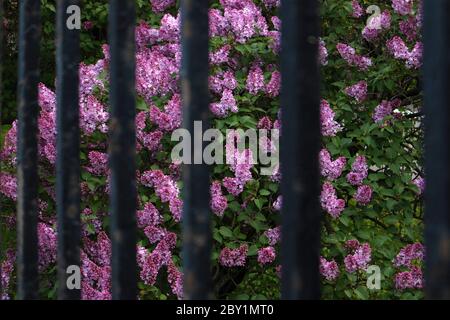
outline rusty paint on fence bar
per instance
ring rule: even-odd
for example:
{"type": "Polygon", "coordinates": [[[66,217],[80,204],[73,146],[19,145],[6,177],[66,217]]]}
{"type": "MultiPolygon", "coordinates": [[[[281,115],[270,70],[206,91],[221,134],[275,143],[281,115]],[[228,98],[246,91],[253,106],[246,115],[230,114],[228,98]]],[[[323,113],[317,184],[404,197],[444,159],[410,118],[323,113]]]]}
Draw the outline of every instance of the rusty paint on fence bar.
{"type": "Polygon", "coordinates": [[[449,169],[450,163],[450,92],[449,88],[450,80],[450,2],[446,0],[428,0],[423,2],[424,8],[424,65],[423,70],[425,122],[425,161],[426,179],[425,202],[425,235],[426,255],[425,284],[426,298],[431,299],[450,299],[450,173],[449,169]]]}
{"type": "Polygon", "coordinates": [[[317,0],[283,0],[281,7],[282,31],[281,71],[282,75],[282,95],[281,99],[282,111],[281,161],[282,175],[281,191],[283,196],[282,219],[282,299],[320,299],[319,269],[320,227],[321,212],[319,208],[319,179],[318,156],[320,144],[320,115],[318,49],[319,21],[317,0]]]}
{"type": "Polygon", "coordinates": [[[79,154],[80,150],[79,109],[79,77],[78,72],[80,56],[79,37],[79,29],[69,30],[66,25],[68,17],[67,8],[72,5],[80,5],[80,0],[57,0],[56,37],[57,53],[56,57],[57,75],[56,91],[57,95],[57,144],[56,185],[57,207],[58,237],[58,299],[81,299],[81,290],[74,288],[69,289],[67,285],[67,268],[71,265],[80,266],[80,165],[79,154]]]}
{"type": "Polygon", "coordinates": [[[39,58],[41,29],[40,14],[40,1],[30,0],[21,0],[19,10],[20,14],[19,23],[19,49],[18,72],[18,144],[17,167],[18,189],[18,256],[18,299],[36,299],[38,291],[38,267],[37,228],[37,202],[38,184],[37,161],[37,137],[38,131],[37,122],[39,109],[38,104],[39,58]]]}
{"type": "MultiPolygon", "coordinates": [[[[211,234],[209,202],[209,171],[206,164],[184,165],[183,171],[184,179],[183,244],[184,299],[212,299],[210,262],[211,258],[211,234]]],[[[202,121],[204,131],[208,128],[209,108],[208,73],[208,43],[209,39],[208,26],[208,0],[181,0],[182,38],[182,61],[181,78],[182,86],[184,127],[192,133],[194,129],[194,121],[202,121]]],[[[195,156],[193,151],[191,156],[195,156]]]]}
{"type": "Polygon", "coordinates": [[[110,61],[110,91],[111,117],[109,151],[109,161],[111,172],[110,211],[111,217],[112,264],[112,299],[137,299],[137,273],[136,250],[137,229],[136,224],[136,214],[137,196],[136,192],[135,135],[135,116],[136,112],[135,81],[135,2],[131,0],[110,0],[109,15],[109,39],[111,60],[110,61]]]}

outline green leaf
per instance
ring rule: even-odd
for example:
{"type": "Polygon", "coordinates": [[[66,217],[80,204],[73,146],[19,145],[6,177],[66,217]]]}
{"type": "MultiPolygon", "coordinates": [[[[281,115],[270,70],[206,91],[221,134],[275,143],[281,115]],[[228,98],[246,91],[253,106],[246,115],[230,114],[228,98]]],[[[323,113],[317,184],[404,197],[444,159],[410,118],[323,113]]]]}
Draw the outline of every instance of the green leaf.
{"type": "Polygon", "coordinates": [[[228,227],[222,226],[221,226],[219,230],[220,234],[224,236],[224,237],[231,238],[233,237],[233,232],[228,227]]]}

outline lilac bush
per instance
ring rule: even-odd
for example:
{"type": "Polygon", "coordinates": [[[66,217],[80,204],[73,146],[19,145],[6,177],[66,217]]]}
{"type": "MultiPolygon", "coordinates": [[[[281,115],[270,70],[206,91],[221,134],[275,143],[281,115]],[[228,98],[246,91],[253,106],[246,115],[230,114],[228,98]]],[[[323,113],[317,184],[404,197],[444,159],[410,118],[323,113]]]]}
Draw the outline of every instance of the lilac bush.
{"type": "MultiPolygon", "coordinates": [[[[421,164],[421,98],[418,80],[422,49],[420,34],[421,14],[419,0],[378,1],[382,14],[377,19],[382,29],[366,26],[368,1],[349,0],[336,2],[322,1],[322,36],[318,39],[319,53],[318,63],[322,66],[323,91],[320,106],[322,146],[318,159],[322,177],[322,191],[319,199],[323,213],[322,246],[320,261],[324,298],[352,299],[387,298],[421,298],[423,282],[422,209],[421,194],[425,185],[421,164]],[[372,264],[379,265],[383,284],[380,290],[371,291],[366,287],[367,269],[372,264]]],[[[172,148],[171,133],[182,125],[182,112],[179,81],[181,60],[179,8],[174,0],[150,0],[149,19],[136,25],[137,159],[138,208],[137,217],[139,233],[137,261],[139,268],[139,297],[143,299],[183,299],[180,226],[182,219],[182,200],[181,165],[170,158],[172,148]]],[[[250,149],[239,150],[234,146],[241,138],[238,131],[229,131],[226,148],[227,164],[213,166],[210,191],[213,234],[212,270],[215,294],[222,298],[279,298],[281,219],[282,198],[278,192],[282,174],[278,168],[269,176],[260,175],[259,165],[244,160],[253,157],[250,149]]],[[[282,129],[282,113],[279,101],[281,78],[278,63],[281,23],[277,15],[280,0],[217,0],[210,3],[210,107],[213,127],[223,131],[230,129],[282,129]]],[[[109,218],[108,209],[109,175],[107,161],[109,50],[105,43],[102,58],[94,64],[80,64],[80,94],[82,225],[82,299],[111,299],[109,218]]],[[[49,86],[39,84],[39,115],[39,267],[44,298],[54,298],[56,277],[55,161],[56,155],[55,93],[49,86]]],[[[15,174],[17,126],[16,120],[5,135],[1,151],[2,171],[0,176],[5,239],[11,249],[14,245],[17,190],[15,174]]],[[[1,265],[3,298],[14,298],[15,256],[13,249],[6,251],[1,265]]],[[[270,137],[265,140],[268,149],[272,146],[270,137]]]]}

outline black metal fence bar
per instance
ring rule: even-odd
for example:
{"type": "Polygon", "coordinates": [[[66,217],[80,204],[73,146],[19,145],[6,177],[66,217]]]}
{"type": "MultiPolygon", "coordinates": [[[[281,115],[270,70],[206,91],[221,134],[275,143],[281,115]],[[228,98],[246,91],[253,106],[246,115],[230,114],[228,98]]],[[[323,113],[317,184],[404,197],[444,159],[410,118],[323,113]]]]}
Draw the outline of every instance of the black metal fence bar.
{"type": "Polygon", "coordinates": [[[112,299],[137,299],[137,273],[136,250],[137,229],[136,224],[136,206],[137,198],[135,177],[136,173],[135,154],[135,115],[136,111],[135,82],[135,1],[129,0],[110,0],[109,15],[109,38],[111,59],[110,64],[110,100],[111,114],[109,154],[109,158],[111,173],[110,209],[112,225],[111,231],[112,249],[112,299]]]}
{"type": "Polygon", "coordinates": [[[38,285],[38,267],[37,228],[37,200],[38,182],[37,159],[37,137],[38,129],[37,125],[38,111],[39,52],[41,28],[40,21],[40,1],[30,0],[22,0],[18,11],[20,12],[18,78],[18,151],[17,162],[18,196],[18,293],[19,299],[37,299],[38,285]]]}
{"type": "Polygon", "coordinates": [[[424,83],[425,131],[425,160],[426,180],[425,203],[425,233],[426,255],[425,282],[426,297],[432,299],[450,299],[450,173],[449,169],[450,163],[450,87],[450,2],[446,0],[429,0],[423,2],[424,8],[424,65],[423,69],[424,83]]]}
{"type": "Polygon", "coordinates": [[[318,47],[319,26],[318,7],[318,0],[283,0],[281,5],[282,33],[281,71],[282,75],[282,135],[280,144],[282,176],[281,188],[283,197],[282,212],[282,299],[320,299],[319,262],[320,234],[319,183],[318,155],[320,143],[320,121],[318,47]]]}
{"type": "MultiPolygon", "coordinates": [[[[209,170],[205,164],[186,165],[183,171],[184,177],[183,244],[184,299],[207,299],[212,298],[210,269],[211,249],[211,240],[209,198],[209,170]]],[[[208,0],[181,0],[182,39],[182,65],[181,76],[184,117],[184,127],[194,134],[194,121],[201,121],[204,129],[208,127],[209,108],[208,73],[208,0]]],[[[202,157],[202,151],[194,150],[193,157],[202,157]]]]}
{"type": "Polygon", "coordinates": [[[79,30],[67,24],[68,16],[67,9],[73,5],[80,7],[80,0],[57,0],[56,42],[57,48],[56,64],[57,68],[57,82],[56,86],[57,100],[57,173],[56,187],[57,203],[58,238],[58,281],[59,299],[81,299],[81,290],[67,286],[68,270],[68,266],[80,266],[80,163],[79,156],[80,148],[79,133],[79,75],[78,70],[80,57],[79,36],[79,30]]]}

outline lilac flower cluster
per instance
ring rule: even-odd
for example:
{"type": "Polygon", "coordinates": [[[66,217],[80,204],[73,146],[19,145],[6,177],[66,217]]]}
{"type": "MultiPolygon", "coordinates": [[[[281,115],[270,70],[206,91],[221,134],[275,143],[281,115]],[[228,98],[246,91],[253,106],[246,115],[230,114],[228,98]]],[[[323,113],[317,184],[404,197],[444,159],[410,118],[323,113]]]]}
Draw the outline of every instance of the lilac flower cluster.
{"type": "Polygon", "coordinates": [[[268,240],[270,246],[274,246],[280,241],[281,237],[281,227],[279,226],[274,228],[266,230],[264,233],[265,236],[268,240]]]}
{"type": "Polygon", "coordinates": [[[319,154],[319,159],[322,177],[323,176],[330,180],[334,180],[340,177],[344,168],[346,164],[346,158],[341,156],[332,162],[330,154],[327,149],[322,149],[319,154]]]}
{"type": "Polygon", "coordinates": [[[357,190],[354,196],[354,198],[359,204],[363,205],[367,205],[371,201],[372,197],[372,190],[371,186],[367,185],[361,185],[359,186],[358,186],[357,190]]]}
{"type": "Polygon", "coordinates": [[[420,24],[417,17],[411,16],[406,20],[403,20],[399,22],[399,28],[401,32],[402,33],[406,36],[407,40],[413,42],[416,38],[418,34],[419,30],[420,24]]]}
{"type": "Polygon", "coordinates": [[[413,8],[413,0],[392,0],[392,7],[394,10],[396,12],[401,15],[407,15],[411,13],[413,8]]]}
{"type": "Polygon", "coordinates": [[[150,0],[151,5],[153,12],[157,13],[164,12],[166,9],[174,4],[176,0],[150,0]]]}
{"type": "Polygon", "coordinates": [[[88,155],[90,166],[86,169],[90,172],[96,175],[105,175],[107,171],[108,159],[108,155],[105,153],[100,152],[96,151],[90,151],[88,155]]]}
{"type": "Polygon", "coordinates": [[[418,267],[417,266],[413,266],[410,271],[406,271],[396,274],[395,279],[395,285],[396,289],[400,290],[411,289],[419,289],[423,288],[424,283],[422,270],[418,267]]]}
{"type": "Polygon", "coordinates": [[[145,284],[152,286],[155,282],[160,269],[164,266],[168,266],[168,280],[174,293],[180,298],[182,283],[178,271],[173,264],[171,250],[175,248],[177,239],[176,234],[171,232],[167,232],[157,245],[153,251],[149,252],[146,248],[138,246],[137,250],[138,254],[138,264],[141,270],[140,275],[145,284]]]}
{"type": "Polygon", "coordinates": [[[163,203],[169,203],[169,209],[175,221],[179,222],[181,220],[182,208],[182,201],[180,197],[180,191],[175,181],[168,176],[164,174],[161,170],[151,170],[143,173],[141,177],[141,183],[145,186],[154,188],[156,195],[160,198],[163,203]]]}
{"type": "Polygon", "coordinates": [[[352,16],[356,18],[359,18],[363,16],[364,14],[364,9],[361,5],[358,0],[352,0],[352,16]]]}
{"type": "Polygon", "coordinates": [[[376,107],[372,116],[372,119],[377,123],[382,123],[386,116],[391,115],[394,109],[400,106],[401,102],[399,99],[395,99],[391,101],[384,100],[376,107]]]}
{"type": "Polygon", "coordinates": [[[145,204],[143,209],[137,211],[137,224],[139,228],[145,228],[149,226],[156,226],[162,223],[163,219],[158,210],[153,203],[149,202],[145,204]]]}
{"type": "Polygon", "coordinates": [[[237,130],[230,130],[227,135],[226,154],[226,161],[230,166],[231,171],[233,171],[235,175],[234,177],[225,177],[223,180],[223,184],[227,191],[233,195],[236,196],[242,193],[243,190],[246,183],[252,179],[251,169],[253,166],[253,155],[251,149],[245,149],[242,151],[240,151],[237,145],[241,138],[237,130]]]}
{"type": "MultiPolygon", "coordinates": [[[[358,270],[366,270],[368,264],[371,260],[371,246],[367,243],[361,244],[360,245],[358,241],[356,249],[351,249],[352,253],[348,254],[344,259],[345,269],[346,267],[347,272],[352,273],[358,270]]],[[[354,248],[354,242],[348,247],[350,248],[354,248]]]]}
{"type": "Polygon", "coordinates": [[[381,14],[371,18],[369,21],[368,25],[366,25],[362,32],[362,36],[368,41],[372,41],[376,40],[383,31],[389,29],[391,25],[391,16],[389,11],[385,9],[381,14]]]}
{"type": "Polygon", "coordinates": [[[362,181],[367,177],[368,173],[368,168],[366,160],[367,159],[363,156],[357,156],[351,167],[351,172],[347,174],[347,180],[350,184],[355,185],[361,185],[362,181]]]}
{"type": "Polygon", "coordinates": [[[319,63],[323,66],[327,65],[328,63],[328,53],[325,42],[321,39],[320,38],[319,45],[319,63]]]}
{"type": "Polygon", "coordinates": [[[245,266],[247,256],[248,252],[248,247],[245,243],[239,247],[235,249],[228,248],[228,247],[224,248],[220,253],[219,259],[219,263],[223,266],[228,267],[234,267],[241,266],[239,267],[245,266]]]}
{"type": "Polygon", "coordinates": [[[214,181],[211,185],[210,191],[211,199],[211,204],[210,204],[212,212],[216,214],[218,216],[223,216],[224,211],[225,211],[228,206],[227,198],[222,194],[221,185],[219,181],[214,181]]]}
{"type": "Polygon", "coordinates": [[[268,36],[268,26],[260,8],[251,0],[242,0],[238,1],[230,0],[220,0],[220,2],[224,8],[224,18],[229,22],[229,29],[235,37],[235,40],[240,43],[245,43],[249,39],[257,35],[264,36],[268,36]]]}
{"type": "Polygon", "coordinates": [[[56,233],[51,227],[44,223],[38,223],[38,243],[39,269],[42,270],[48,266],[56,261],[56,253],[57,249],[56,244],[56,233]]]}
{"type": "Polygon", "coordinates": [[[1,193],[7,197],[12,199],[15,200],[17,199],[17,184],[16,177],[10,174],[6,173],[1,173],[0,171],[0,193],[1,193]]]}
{"type": "Polygon", "coordinates": [[[345,93],[349,96],[352,97],[359,103],[363,102],[366,99],[367,95],[367,83],[364,79],[355,84],[344,89],[345,93]]]}
{"type": "Polygon", "coordinates": [[[320,198],[321,205],[323,209],[327,212],[334,218],[338,218],[345,207],[345,201],[342,199],[338,199],[336,191],[333,186],[330,182],[325,182],[322,187],[320,198]]]}
{"type": "Polygon", "coordinates": [[[258,250],[257,255],[258,255],[257,260],[260,265],[263,265],[271,263],[275,260],[276,256],[276,253],[274,248],[270,246],[266,247],[265,247],[258,250]]]}
{"type": "Polygon", "coordinates": [[[335,136],[337,132],[341,131],[342,129],[341,125],[334,119],[335,115],[334,111],[331,108],[329,104],[326,100],[322,99],[321,101],[320,108],[321,127],[322,135],[325,136],[335,136]]]}
{"type": "Polygon", "coordinates": [[[413,184],[416,185],[419,191],[419,194],[423,194],[425,190],[425,179],[423,177],[419,176],[418,176],[412,180],[413,184]]]}
{"type": "Polygon", "coordinates": [[[174,94],[172,98],[165,106],[163,111],[153,105],[150,109],[149,115],[152,122],[156,124],[161,131],[166,132],[170,132],[180,127],[182,119],[181,104],[181,98],[179,94],[174,94]]]}
{"type": "Polygon", "coordinates": [[[320,267],[319,265],[321,275],[328,281],[332,281],[336,280],[340,273],[339,268],[335,260],[328,261],[324,258],[320,256],[320,267]]]}
{"type": "Polygon", "coordinates": [[[7,292],[7,291],[9,287],[11,278],[14,268],[16,257],[14,250],[11,249],[7,250],[7,251],[5,255],[5,259],[1,265],[0,266],[0,273],[1,279],[0,288],[2,288],[1,293],[0,299],[3,300],[9,300],[9,296],[7,292]]]}
{"type": "Polygon", "coordinates": [[[422,62],[423,48],[423,44],[417,41],[412,50],[410,51],[404,41],[398,36],[394,36],[394,37],[387,41],[386,45],[390,53],[397,59],[405,61],[405,65],[409,68],[420,68],[422,62]]]}
{"type": "Polygon", "coordinates": [[[263,91],[265,87],[264,79],[264,75],[262,70],[258,65],[254,65],[251,69],[248,76],[247,80],[246,85],[247,90],[253,95],[257,95],[259,91],[263,91]]]}
{"type": "Polygon", "coordinates": [[[346,44],[342,43],[338,43],[336,46],[337,49],[342,58],[351,66],[356,66],[359,70],[364,71],[366,71],[371,65],[372,67],[372,61],[370,58],[360,55],[356,54],[356,50],[352,47],[346,44]]]}
{"type": "Polygon", "coordinates": [[[280,194],[280,197],[279,195],[273,204],[272,207],[277,211],[281,211],[282,205],[282,197],[280,194]]]}
{"type": "Polygon", "coordinates": [[[405,266],[406,267],[411,267],[413,264],[413,262],[422,262],[424,258],[425,254],[425,250],[424,246],[420,243],[414,243],[408,245],[401,249],[393,261],[394,266],[399,267],[405,266]]]}

